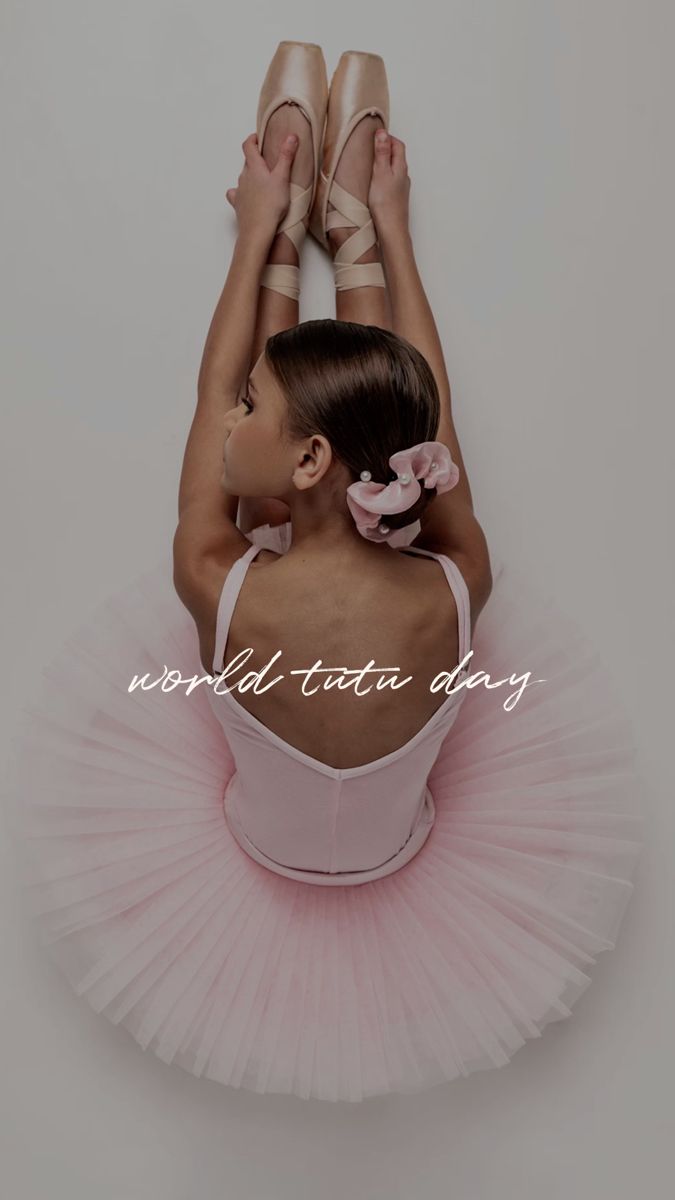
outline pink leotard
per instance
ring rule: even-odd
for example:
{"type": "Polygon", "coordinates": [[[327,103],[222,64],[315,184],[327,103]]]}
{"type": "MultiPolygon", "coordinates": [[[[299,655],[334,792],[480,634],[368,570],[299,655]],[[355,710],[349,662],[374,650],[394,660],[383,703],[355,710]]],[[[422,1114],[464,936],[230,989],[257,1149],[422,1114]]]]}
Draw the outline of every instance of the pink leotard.
{"type": "MultiPolygon", "coordinates": [[[[307,882],[333,885],[363,883],[396,871],[417,853],[430,833],[435,817],[434,801],[426,782],[443,740],[456,719],[467,688],[452,692],[412,739],[394,751],[368,763],[348,768],[333,768],[290,745],[239,704],[231,693],[207,687],[207,696],[230,745],[236,768],[223,796],[227,823],[242,848],[253,858],[278,874],[307,882]]],[[[223,671],[223,659],[232,615],[248,566],[261,547],[253,544],[231,567],[222,589],[217,615],[213,673],[216,677],[223,671]]],[[[470,603],[467,585],[457,565],[448,556],[408,546],[403,552],[426,555],[440,562],[455,600],[458,616],[459,664],[470,649],[470,603]]],[[[467,666],[455,675],[452,687],[457,687],[470,672],[467,666]]],[[[233,687],[226,678],[219,687],[233,687]]]]}

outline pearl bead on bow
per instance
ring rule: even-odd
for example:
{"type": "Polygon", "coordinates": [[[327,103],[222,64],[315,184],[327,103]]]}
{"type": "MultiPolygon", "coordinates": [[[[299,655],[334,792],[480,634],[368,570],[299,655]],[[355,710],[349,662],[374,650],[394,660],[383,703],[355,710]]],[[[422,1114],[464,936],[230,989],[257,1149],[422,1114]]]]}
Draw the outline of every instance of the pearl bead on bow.
{"type": "MultiPolygon", "coordinates": [[[[405,485],[409,483],[411,478],[410,474],[406,472],[398,473],[398,481],[405,485]]],[[[360,474],[361,481],[366,482],[370,481],[372,478],[371,472],[367,470],[363,470],[360,474]]],[[[435,469],[437,464],[433,463],[433,468],[435,469]]]]}

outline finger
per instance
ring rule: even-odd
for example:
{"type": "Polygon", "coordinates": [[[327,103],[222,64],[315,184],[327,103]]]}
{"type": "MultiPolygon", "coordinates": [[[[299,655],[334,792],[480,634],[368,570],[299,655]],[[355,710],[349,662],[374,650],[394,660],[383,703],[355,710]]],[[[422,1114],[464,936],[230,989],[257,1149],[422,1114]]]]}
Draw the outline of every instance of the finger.
{"type": "Polygon", "coordinates": [[[289,179],[291,168],[298,144],[298,139],[296,135],[290,134],[284,141],[281,146],[278,159],[273,170],[274,173],[284,179],[289,179]]]}
{"type": "Polygon", "coordinates": [[[242,148],[247,162],[252,161],[254,158],[259,157],[259,153],[257,143],[257,134],[254,132],[247,137],[242,144],[242,148]]]}
{"type": "Polygon", "coordinates": [[[398,166],[403,167],[407,166],[405,150],[405,144],[399,139],[391,137],[392,144],[391,157],[392,167],[398,166]]]}
{"type": "Polygon", "coordinates": [[[391,140],[387,131],[383,129],[378,129],[375,136],[374,167],[390,166],[391,140]]]}

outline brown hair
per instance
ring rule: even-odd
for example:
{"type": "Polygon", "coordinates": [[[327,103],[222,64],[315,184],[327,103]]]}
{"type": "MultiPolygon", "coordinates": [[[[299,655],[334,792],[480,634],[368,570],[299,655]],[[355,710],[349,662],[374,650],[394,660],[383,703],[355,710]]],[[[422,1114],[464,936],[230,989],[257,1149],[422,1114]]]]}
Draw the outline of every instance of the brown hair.
{"type": "MultiPolygon", "coordinates": [[[[290,439],[300,439],[317,432],[327,438],[337,459],[349,469],[353,481],[359,481],[361,470],[369,470],[373,481],[386,484],[397,477],[387,461],[393,453],[424,441],[435,440],[440,419],[440,400],[433,372],[423,355],[402,337],[377,326],[327,319],[305,321],[272,335],[266,342],[265,353],[267,362],[287,400],[288,410],[285,432],[290,439]]],[[[392,530],[417,521],[437,490],[422,487],[422,494],[410,509],[382,518],[392,530]]]]}

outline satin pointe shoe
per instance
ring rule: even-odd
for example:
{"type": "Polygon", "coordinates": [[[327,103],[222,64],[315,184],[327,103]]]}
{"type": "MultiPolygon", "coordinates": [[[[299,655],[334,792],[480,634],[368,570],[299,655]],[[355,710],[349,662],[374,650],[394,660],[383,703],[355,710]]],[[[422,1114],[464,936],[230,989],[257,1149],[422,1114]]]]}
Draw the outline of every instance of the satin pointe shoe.
{"type": "Polygon", "coordinates": [[[362,286],[386,286],[382,265],[378,262],[360,263],[354,262],[378,241],[369,208],[337,183],[334,177],[341,155],[352,132],[361,119],[367,116],[377,116],[386,130],[389,122],[389,95],[385,65],[381,56],[372,53],[350,50],[342,53],[331,80],[323,145],[323,159],[310,219],[310,233],[329,252],[328,230],[353,226],[356,230],[338,249],[333,262],[335,285],[339,291],[362,286]],[[329,202],[333,210],[328,211],[329,202]]]}
{"type": "MultiPolygon", "coordinates": [[[[314,160],[313,177],[307,188],[290,181],[291,200],[288,211],[277,229],[277,233],[284,233],[290,238],[299,254],[306,232],[303,220],[311,210],[315,194],[321,158],[321,147],[328,97],[328,81],[325,61],[321,47],[316,44],[281,40],[269,65],[260,93],[256,120],[259,151],[262,153],[266,129],[273,113],[286,103],[298,105],[310,123],[314,160]]],[[[300,288],[300,267],[289,264],[267,264],[261,276],[261,285],[298,300],[300,288]]]]}

